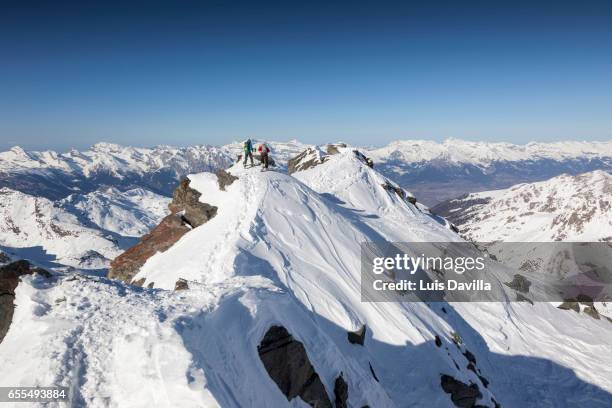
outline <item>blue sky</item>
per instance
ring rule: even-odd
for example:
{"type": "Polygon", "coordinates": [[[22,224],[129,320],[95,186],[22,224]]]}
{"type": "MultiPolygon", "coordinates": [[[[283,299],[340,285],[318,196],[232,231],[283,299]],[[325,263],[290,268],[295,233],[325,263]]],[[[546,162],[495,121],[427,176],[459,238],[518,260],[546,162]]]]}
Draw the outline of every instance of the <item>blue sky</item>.
{"type": "Polygon", "coordinates": [[[361,145],[380,145],[396,139],[415,138],[442,140],[448,137],[523,143],[533,140],[607,140],[612,138],[612,3],[603,1],[511,2],[494,1],[462,2],[347,2],[246,2],[221,0],[192,2],[89,2],[3,2],[0,19],[0,149],[17,144],[29,149],[86,147],[100,140],[134,145],[220,143],[250,137],[284,140],[294,138],[313,143],[342,140],[361,145]]]}

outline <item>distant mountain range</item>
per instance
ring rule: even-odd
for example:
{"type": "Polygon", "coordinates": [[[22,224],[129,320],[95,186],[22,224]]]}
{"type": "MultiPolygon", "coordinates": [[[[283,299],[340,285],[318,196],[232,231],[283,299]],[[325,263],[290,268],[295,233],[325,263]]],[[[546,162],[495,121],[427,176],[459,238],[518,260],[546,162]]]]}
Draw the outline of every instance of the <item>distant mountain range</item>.
{"type": "Polygon", "coordinates": [[[595,170],[612,171],[612,141],[600,142],[577,142],[531,143],[524,145],[504,143],[471,142],[454,139],[450,139],[440,143],[429,141],[402,141],[394,142],[382,148],[370,150],[369,154],[374,161],[379,171],[414,193],[421,202],[431,205],[468,193],[489,190],[506,188],[516,184],[545,180],[565,173],[573,175],[595,170]]]}
{"type": "Polygon", "coordinates": [[[54,200],[60,199],[74,193],[84,194],[97,190],[101,187],[115,187],[123,191],[134,188],[144,188],[159,194],[170,195],[179,179],[192,172],[212,171],[229,166],[233,162],[226,149],[209,146],[197,146],[181,148],[162,146],[151,148],[134,148],[105,143],[98,143],[89,150],[83,151],[72,150],[65,153],[58,153],[53,151],[35,152],[27,152],[17,146],[0,154],[0,187],[5,187],[54,200]]]}
{"type": "Polygon", "coordinates": [[[24,258],[32,260],[45,267],[59,267],[66,266],[87,269],[106,269],[111,260],[136,242],[138,238],[158,223],[168,211],[167,206],[170,200],[166,197],[141,189],[134,189],[121,192],[113,188],[104,189],[84,195],[72,194],[64,199],[52,201],[44,197],[38,197],[4,187],[0,189],[0,251],[12,258],[24,258]]]}
{"type": "Polygon", "coordinates": [[[612,242],[612,175],[603,171],[594,171],[574,176],[565,174],[542,182],[519,184],[507,189],[472,193],[440,204],[433,208],[434,212],[445,217],[459,227],[464,238],[474,241],[489,242],[493,241],[516,242],[530,241],[535,242],[566,241],[605,241],[612,242]]]}
{"type": "MultiPolygon", "coordinates": [[[[612,171],[612,142],[578,142],[532,143],[521,145],[502,143],[470,142],[450,138],[442,143],[427,141],[398,141],[381,148],[359,149],[373,159],[375,167],[383,174],[414,193],[420,202],[431,205],[468,193],[509,187],[519,183],[541,181],[565,173],[573,175],[595,170],[612,171]]],[[[223,169],[230,166],[242,150],[240,141],[219,147],[210,146],[135,148],[106,143],[98,143],[88,150],[60,153],[52,151],[38,152],[27,152],[17,146],[0,154],[0,186],[55,200],[63,198],[75,192],[85,194],[103,187],[114,187],[122,191],[134,188],[143,188],[159,194],[169,196],[180,179],[191,173],[223,169]]],[[[287,142],[269,142],[274,158],[279,165],[285,166],[288,160],[303,151],[308,145],[295,140],[287,142]]]]}

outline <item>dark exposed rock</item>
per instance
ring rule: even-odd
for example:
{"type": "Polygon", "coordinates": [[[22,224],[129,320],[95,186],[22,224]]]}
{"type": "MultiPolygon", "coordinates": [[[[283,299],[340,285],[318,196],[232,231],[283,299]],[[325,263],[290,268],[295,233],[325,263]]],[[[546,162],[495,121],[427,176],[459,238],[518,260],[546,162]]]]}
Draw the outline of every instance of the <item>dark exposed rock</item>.
{"type": "Polygon", "coordinates": [[[439,336],[437,334],[435,337],[435,344],[437,347],[441,347],[442,343],[442,342],[439,336]]]}
{"type": "Polygon", "coordinates": [[[79,259],[80,264],[88,264],[93,263],[97,261],[108,261],[108,259],[98,252],[94,250],[90,250],[85,253],[79,259]]]}
{"type": "Polygon", "coordinates": [[[184,279],[180,278],[176,281],[174,290],[178,291],[179,290],[187,290],[189,289],[188,282],[184,279]]]}
{"type": "MultiPolygon", "coordinates": [[[[168,206],[171,213],[162,220],[158,226],[142,237],[140,242],[123,253],[111,262],[108,277],[130,282],[149,258],[158,252],[166,251],[186,233],[196,227],[206,222],[216,215],[218,208],[199,201],[201,193],[189,187],[190,179],[183,179],[174,192],[172,201],[168,206]]],[[[141,287],[145,280],[141,282],[133,282],[141,287]]]]}
{"type": "Polygon", "coordinates": [[[519,302],[527,302],[533,305],[534,304],[532,300],[526,297],[520,293],[516,293],[516,301],[519,302]]]}
{"type": "Polygon", "coordinates": [[[51,277],[50,273],[42,269],[34,267],[26,260],[20,260],[1,267],[0,268],[0,344],[7,333],[13,319],[15,291],[20,281],[20,277],[26,275],[38,274],[47,278],[51,277]]]}
{"type": "Polygon", "coordinates": [[[343,377],[342,371],[335,381],[334,386],[335,408],[348,408],[347,402],[348,398],[348,385],[345,381],[343,377]]]}
{"type": "Polygon", "coordinates": [[[595,319],[599,320],[601,316],[597,310],[591,297],[586,295],[581,294],[573,298],[566,299],[562,304],[558,306],[559,309],[568,310],[572,310],[580,314],[581,309],[580,305],[582,304],[584,307],[582,310],[585,314],[595,319]]]}
{"type": "Polygon", "coordinates": [[[476,359],[474,355],[470,351],[466,349],[464,353],[463,354],[470,363],[476,364],[476,359]]]}
{"type": "Polygon", "coordinates": [[[141,278],[137,280],[132,282],[133,285],[142,287],[146,280],[146,278],[141,278]]]}
{"type": "Polygon", "coordinates": [[[352,332],[350,330],[347,334],[348,340],[351,344],[358,344],[363,346],[364,344],[366,333],[366,325],[362,325],[362,327],[356,331],[352,332]]]}
{"type": "Polygon", "coordinates": [[[353,153],[362,161],[368,166],[371,168],[375,167],[374,166],[373,160],[364,155],[364,154],[357,150],[354,150],[353,153]]]}
{"type": "Polygon", "coordinates": [[[458,227],[454,224],[453,223],[449,223],[449,226],[452,231],[456,233],[459,233],[460,231],[458,227]]]}
{"type": "Polygon", "coordinates": [[[0,264],[4,264],[9,262],[10,260],[10,258],[5,254],[1,252],[0,253],[0,264]]]}
{"type": "MultiPolygon", "coordinates": [[[[142,237],[140,242],[136,245],[130,248],[111,262],[108,277],[122,280],[126,282],[130,282],[147,260],[158,252],[166,251],[169,248],[191,229],[189,226],[184,223],[181,217],[175,214],[170,214],[163,219],[158,226],[142,237]]],[[[138,282],[132,282],[140,286],[144,283],[144,279],[138,282]]]]}
{"type": "Polygon", "coordinates": [[[385,189],[390,192],[394,193],[400,198],[403,200],[408,202],[414,205],[417,201],[415,197],[408,193],[400,187],[392,184],[388,181],[387,181],[381,186],[385,189]]]}
{"type": "Polygon", "coordinates": [[[478,377],[486,389],[487,387],[488,389],[489,382],[484,376],[477,374],[478,377]]]}
{"type": "Polygon", "coordinates": [[[590,297],[590,296],[582,294],[580,294],[576,296],[576,301],[588,306],[593,306],[593,298],[590,297]]]}
{"type": "Polygon", "coordinates": [[[371,363],[369,363],[369,367],[372,375],[374,379],[378,382],[380,382],[373,368],[371,363]]]}
{"type": "Polygon", "coordinates": [[[298,396],[310,406],[318,408],[331,408],[332,405],[324,386],[310,361],[302,343],[294,339],[290,333],[282,326],[272,326],[265,334],[258,348],[258,353],[267,372],[289,401],[298,396]]]}
{"type": "Polygon", "coordinates": [[[595,319],[599,320],[600,319],[600,315],[596,308],[593,306],[586,306],[583,310],[584,313],[590,316],[595,319]]]}
{"type": "Polygon", "coordinates": [[[338,149],[342,148],[346,148],[348,146],[344,143],[336,143],[334,144],[328,144],[326,148],[327,153],[330,155],[334,155],[339,153],[341,151],[338,149]]]}
{"type": "Polygon", "coordinates": [[[558,306],[559,309],[568,310],[572,310],[578,313],[580,312],[580,308],[579,303],[572,299],[564,301],[561,305],[558,306]]]}
{"type": "Polygon", "coordinates": [[[477,405],[475,403],[478,398],[483,397],[477,385],[475,384],[468,385],[462,382],[457,380],[451,376],[444,374],[441,377],[441,386],[444,392],[451,394],[451,399],[455,406],[462,408],[473,408],[477,405]]]}
{"type": "Polygon", "coordinates": [[[204,203],[199,200],[201,193],[189,187],[190,181],[187,177],[180,182],[180,183],[173,193],[173,199],[169,206],[170,211],[174,214],[182,212],[182,216],[187,223],[194,228],[203,224],[216,215],[217,207],[204,203]]]}
{"type": "Polygon", "coordinates": [[[154,288],[154,282],[150,282],[147,286],[147,288],[151,289],[154,288]]]}
{"type": "Polygon", "coordinates": [[[531,282],[526,278],[522,275],[518,274],[515,274],[512,281],[510,282],[505,282],[504,284],[513,289],[519,292],[524,293],[528,293],[531,282]]]}
{"type": "Polygon", "coordinates": [[[298,155],[288,161],[288,174],[292,174],[296,172],[306,170],[313,167],[323,163],[329,159],[329,155],[327,155],[323,152],[315,148],[309,147],[298,155]]]}
{"type": "Polygon", "coordinates": [[[221,170],[216,173],[217,176],[217,180],[220,190],[225,191],[225,187],[226,187],[230,185],[235,181],[239,178],[229,173],[224,170],[221,170]]]}

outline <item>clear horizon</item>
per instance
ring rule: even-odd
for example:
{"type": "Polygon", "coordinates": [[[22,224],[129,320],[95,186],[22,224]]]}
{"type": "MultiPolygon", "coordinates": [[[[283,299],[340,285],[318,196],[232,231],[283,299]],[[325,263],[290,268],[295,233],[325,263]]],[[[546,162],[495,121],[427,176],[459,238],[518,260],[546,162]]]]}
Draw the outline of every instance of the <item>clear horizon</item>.
{"type": "Polygon", "coordinates": [[[384,145],[394,140],[421,139],[440,141],[448,138],[520,144],[566,140],[609,140],[612,136],[612,2],[591,0],[583,2],[441,2],[431,5],[409,2],[380,1],[284,3],[264,2],[132,2],[128,4],[59,2],[21,3],[0,6],[0,41],[3,57],[0,74],[0,150],[18,145],[27,150],[84,149],[100,141],[136,146],[209,144],[220,145],[248,137],[275,140],[297,139],[313,145],[341,139],[355,145],[384,145]]]}
{"type": "MultiPolygon", "coordinates": [[[[165,146],[181,148],[185,147],[201,145],[209,145],[217,147],[225,146],[234,143],[238,143],[245,139],[235,139],[222,144],[199,143],[189,144],[171,144],[165,143],[150,145],[143,145],[112,142],[101,140],[90,145],[79,148],[73,146],[71,147],[55,149],[53,148],[45,148],[41,149],[33,148],[28,148],[18,143],[9,145],[0,148],[0,152],[4,152],[16,147],[21,148],[26,151],[54,151],[60,153],[65,153],[73,149],[83,151],[91,149],[95,144],[104,143],[113,144],[125,147],[144,148],[152,148],[161,146],[165,146]]],[[[418,139],[393,139],[388,142],[381,144],[360,145],[352,144],[352,146],[367,148],[381,148],[395,142],[414,142],[431,141],[442,144],[448,141],[456,140],[465,142],[498,143],[507,143],[519,146],[524,146],[533,143],[566,143],[574,142],[597,143],[612,143],[612,138],[608,139],[592,140],[581,140],[577,139],[571,140],[539,141],[530,141],[523,143],[515,143],[503,141],[487,140],[473,140],[454,138],[447,138],[443,140],[425,139],[418,139]]],[[[300,142],[305,144],[309,143],[299,139],[287,139],[277,140],[261,138],[251,138],[257,141],[267,141],[271,143],[286,143],[294,141],[300,142]]],[[[314,145],[321,145],[333,143],[349,143],[345,140],[330,140],[322,143],[311,143],[314,145]]]]}

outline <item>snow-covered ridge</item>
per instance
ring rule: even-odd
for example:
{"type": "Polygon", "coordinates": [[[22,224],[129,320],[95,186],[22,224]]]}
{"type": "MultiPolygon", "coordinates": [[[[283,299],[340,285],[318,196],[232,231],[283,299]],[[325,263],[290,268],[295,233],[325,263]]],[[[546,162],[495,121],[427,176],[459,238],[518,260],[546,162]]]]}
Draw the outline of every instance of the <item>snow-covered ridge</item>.
{"type": "Polygon", "coordinates": [[[0,384],[67,386],[78,406],[183,407],[305,407],[299,397],[287,398],[262,363],[257,349],[271,326],[283,326],[304,349],[329,399],[333,401],[338,377],[345,379],[347,407],[429,407],[476,406],[606,406],[612,391],[609,370],[612,358],[608,351],[609,323],[590,319],[543,304],[477,303],[473,304],[362,302],[360,295],[360,241],[379,239],[392,241],[459,240],[442,220],[384,187],[389,180],[348,150],[293,176],[236,165],[228,171],[239,178],[221,190],[215,173],[190,174],[190,186],[203,194],[198,199],[219,208],[214,217],[185,233],[172,247],[149,258],[137,277],[145,279],[145,289],[99,278],[60,275],[47,282],[38,276],[24,276],[15,293],[15,316],[9,332],[0,346],[0,384]],[[447,376],[463,384],[461,400],[443,386],[447,376]],[[362,345],[349,342],[347,333],[367,326],[362,345]],[[179,278],[185,279],[188,290],[170,291],[179,278]]]}
{"type": "Polygon", "coordinates": [[[612,158],[612,141],[592,142],[568,141],[549,143],[532,142],[524,145],[519,145],[508,143],[474,142],[457,139],[448,139],[441,143],[427,140],[408,140],[392,142],[388,145],[380,148],[370,149],[369,154],[377,161],[397,160],[407,163],[418,163],[438,160],[453,163],[467,163],[486,167],[497,161],[522,161],[548,159],[558,161],[577,158],[612,158]]]}

